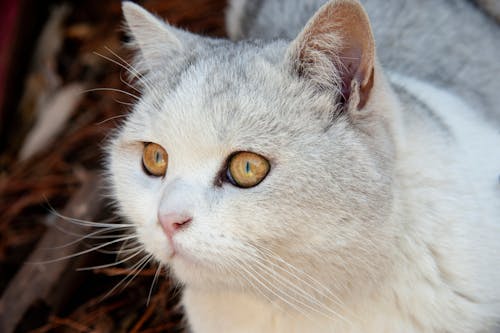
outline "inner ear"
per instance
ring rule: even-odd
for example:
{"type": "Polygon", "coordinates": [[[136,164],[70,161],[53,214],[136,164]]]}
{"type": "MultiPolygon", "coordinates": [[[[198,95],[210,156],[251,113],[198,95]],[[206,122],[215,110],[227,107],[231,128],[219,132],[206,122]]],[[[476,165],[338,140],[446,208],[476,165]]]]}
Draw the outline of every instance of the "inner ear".
{"type": "Polygon", "coordinates": [[[319,88],[335,90],[341,97],[344,104],[349,107],[360,109],[364,107],[369,97],[373,83],[375,56],[375,49],[373,36],[368,17],[361,5],[356,0],[333,0],[321,7],[290,46],[287,56],[291,58],[293,68],[298,74],[312,80],[319,88]]]}

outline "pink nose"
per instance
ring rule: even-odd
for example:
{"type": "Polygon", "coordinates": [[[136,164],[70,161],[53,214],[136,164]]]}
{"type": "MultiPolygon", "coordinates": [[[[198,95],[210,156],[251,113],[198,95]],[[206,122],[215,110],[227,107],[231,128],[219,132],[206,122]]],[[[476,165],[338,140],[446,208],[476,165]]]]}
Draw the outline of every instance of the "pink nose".
{"type": "Polygon", "coordinates": [[[159,214],[159,221],[166,235],[170,238],[178,231],[188,226],[192,219],[193,218],[185,214],[171,213],[166,214],[159,214]]]}

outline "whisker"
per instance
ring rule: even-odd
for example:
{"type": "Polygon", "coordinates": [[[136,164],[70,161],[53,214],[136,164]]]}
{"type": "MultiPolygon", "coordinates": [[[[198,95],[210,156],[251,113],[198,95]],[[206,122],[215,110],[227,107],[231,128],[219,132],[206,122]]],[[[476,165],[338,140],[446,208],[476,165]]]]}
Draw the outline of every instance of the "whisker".
{"type": "Polygon", "coordinates": [[[94,266],[78,268],[77,271],[84,271],[97,269],[106,268],[118,265],[127,261],[133,258],[142,253],[143,253],[143,250],[141,249],[137,251],[132,255],[126,258],[119,261],[116,261],[112,263],[94,266]]]}
{"type": "Polygon", "coordinates": [[[127,81],[123,79],[122,74],[120,71],[119,77],[121,82],[128,86],[130,88],[136,91],[137,93],[141,94],[142,92],[134,86],[127,81]]]}
{"type": "MultiPolygon", "coordinates": [[[[59,223],[56,222],[51,225],[51,226],[63,233],[70,236],[76,237],[78,238],[83,237],[87,234],[83,234],[75,232],[68,230],[57,224],[59,223]]],[[[44,249],[50,249],[52,248],[48,247],[44,249]]]]}
{"type": "MultiPolygon", "coordinates": [[[[264,293],[262,291],[259,287],[258,289],[256,285],[243,274],[239,273],[241,272],[236,271],[236,273],[246,281],[249,283],[252,288],[266,299],[270,302],[268,303],[278,306],[282,311],[282,308],[277,304],[268,296],[264,293]]],[[[241,270],[243,269],[241,266],[242,264],[235,260],[231,260],[232,263],[241,270]]]]}
{"type": "Polygon", "coordinates": [[[148,257],[146,256],[133,265],[130,269],[130,272],[123,278],[109,291],[101,297],[100,298],[101,301],[105,299],[109,296],[113,294],[113,292],[121,286],[135,271],[143,263],[148,261],[148,257]]]}
{"type": "MultiPolygon", "coordinates": [[[[355,315],[343,306],[343,302],[330,290],[320,282],[310,275],[294,266],[286,261],[269,249],[262,246],[247,244],[257,252],[262,254],[263,263],[261,258],[252,253],[251,254],[255,259],[259,265],[270,272],[275,274],[277,273],[273,268],[272,270],[266,265],[268,264],[278,269],[289,276],[315,291],[344,310],[349,314],[355,316],[355,315]],[[288,267],[287,269],[267,259],[268,256],[277,260],[288,267]],[[309,281],[302,279],[300,275],[305,276],[309,281]],[[326,292],[329,296],[325,295],[326,292]]],[[[280,274],[276,277],[281,279],[281,283],[286,283],[295,289],[295,292],[300,294],[307,301],[318,305],[323,309],[350,324],[352,324],[352,322],[323,303],[294,284],[291,280],[280,274]]],[[[244,252],[248,255],[250,253],[244,252]]]]}
{"type": "Polygon", "coordinates": [[[38,262],[29,262],[27,263],[34,264],[47,264],[57,262],[68,259],[76,257],[99,249],[125,240],[134,238],[138,237],[136,235],[132,235],[132,236],[125,237],[117,239],[114,240],[103,244],[101,244],[95,247],[81,251],[80,252],[69,255],[51,260],[49,260],[38,262]]]}
{"type": "MultiPolygon", "coordinates": [[[[307,285],[316,291],[320,294],[324,294],[322,293],[325,292],[334,298],[335,303],[342,306],[343,302],[329,289],[320,282],[313,277],[302,270],[297,268],[270,250],[263,247],[262,246],[256,247],[258,245],[252,245],[253,248],[258,251],[263,251],[267,253],[267,255],[277,260],[296,272],[297,273],[302,275],[307,278],[314,283],[317,287],[322,289],[322,291],[315,288],[315,286],[301,279],[302,282],[307,283],[307,285]]],[[[275,265],[280,268],[283,269],[280,265],[275,265]]]]}
{"type": "MultiPolygon", "coordinates": [[[[111,223],[97,222],[84,220],[82,219],[72,218],[68,216],[66,216],[60,213],[51,205],[49,201],[45,197],[45,203],[48,207],[48,209],[49,213],[59,218],[69,222],[81,223],[81,225],[103,226],[111,226],[126,225],[122,223],[119,224],[113,223],[111,223]]],[[[102,221],[117,221],[121,220],[117,217],[115,216],[104,220],[102,221]]],[[[128,224],[129,226],[133,226],[133,224],[128,224]]]]}
{"type": "MultiPolygon", "coordinates": [[[[104,119],[104,120],[97,123],[96,126],[99,126],[109,121],[114,120],[120,118],[124,118],[128,116],[127,114],[120,114],[120,115],[107,118],[108,119],[104,119]]],[[[127,104],[129,104],[128,102],[127,104]]]]}
{"type": "Polygon", "coordinates": [[[118,256],[122,254],[127,254],[131,252],[134,252],[140,249],[144,250],[144,246],[141,245],[133,248],[124,249],[120,248],[119,250],[104,250],[100,249],[99,251],[100,253],[109,254],[113,254],[118,256]]]}
{"type": "Polygon", "coordinates": [[[128,73],[132,74],[133,77],[137,79],[148,89],[150,88],[143,75],[138,71],[130,64],[117,54],[105,45],[105,49],[120,60],[121,62],[115,60],[107,56],[106,56],[94,51],[93,53],[98,56],[115,64],[127,71],[128,73]]]}
{"type": "Polygon", "coordinates": [[[122,93],[131,97],[137,100],[141,99],[136,95],[126,91],[120,89],[114,88],[106,88],[102,87],[100,88],[94,88],[85,90],[81,93],[86,93],[98,91],[106,91],[117,92],[122,93]]]}
{"type": "Polygon", "coordinates": [[[144,257],[136,263],[130,268],[130,272],[123,278],[109,291],[103,296],[100,299],[101,301],[105,299],[109,296],[127,280],[132,274],[136,272],[136,269],[142,265],[145,261],[147,263],[150,258],[151,258],[151,254],[150,256],[146,256],[144,257]]]}
{"type": "Polygon", "coordinates": [[[117,99],[113,99],[113,101],[119,104],[125,105],[131,107],[133,107],[135,104],[134,103],[130,103],[122,101],[117,99]]]}
{"type": "Polygon", "coordinates": [[[304,303],[298,298],[290,295],[290,297],[303,306],[304,306],[315,312],[324,316],[330,319],[335,319],[309,304],[310,303],[317,305],[320,308],[345,321],[348,322],[346,318],[333,310],[329,308],[324,304],[319,301],[300,288],[288,279],[281,275],[276,272],[263,263],[257,258],[255,258],[255,262],[263,269],[267,271],[272,273],[274,277],[276,282],[280,284],[283,288],[287,289],[292,288],[294,293],[301,298],[304,299],[304,303]]]}
{"type": "Polygon", "coordinates": [[[139,274],[140,274],[149,263],[152,259],[153,257],[152,255],[148,255],[150,256],[146,257],[147,259],[137,270],[137,271],[122,288],[122,291],[126,289],[135,278],[139,274]]]}
{"type": "Polygon", "coordinates": [[[155,284],[158,279],[162,267],[160,263],[159,263],[152,282],[151,286],[149,290],[148,296],[146,304],[147,304],[148,307],[151,299],[151,298],[154,287],[155,284]]]}
{"type": "MultiPolygon", "coordinates": [[[[59,213],[55,210],[50,210],[51,214],[52,214],[60,218],[65,221],[84,226],[99,227],[105,228],[109,227],[118,228],[124,228],[135,227],[135,225],[133,224],[117,223],[108,223],[89,221],[86,220],[73,218],[65,216],[59,213]]],[[[111,221],[115,220],[117,221],[120,219],[116,218],[112,218],[111,221]]]]}
{"type": "Polygon", "coordinates": [[[265,277],[264,277],[260,274],[256,270],[249,266],[248,267],[253,273],[253,274],[246,269],[244,263],[239,267],[242,269],[250,276],[254,278],[256,282],[262,286],[265,289],[282,301],[298,312],[302,314],[308,318],[312,320],[301,308],[294,304],[289,301],[281,295],[261,281],[261,279],[266,280],[265,277]]]}
{"type": "MultiPolygon", "coordinates": [[[[122,68],[131,74],[132,74],[133,77],[138,79],[139,80],[143,83],[145,82],[141,81],[142,77],[142,76],[139,72],[135,73],[130,69],[134,69],[132,67],[128,67],[121,63],[109,57],[95,51],[92,53],[122,68]]],[[[110,49],[106,47],[105,48],[106,50],[110,52],[114,55],[121,59],[119,56],[110,49]]]]}
{"type": "MultiPolygon", "coordinates": [[[[97,235],[108,232],[115,231],[114,229],[101,229],[86,235],[83,235],[77,239],[68,243],[61,245],[53,247],[48,247],[44,249],[51,250],[61,249],[70,246],[89,238],[94,239],[107,239],[121,237],[126,236],[124,235],[107,235],[95,236],[97,235]]],[[[59,230],[66,232],[63,228],[59,228],[56,223],[54,226],[59,230]]],[[[69,234],[75,236],[81,236],[79,235],[75,233],[68,233],[69,234]]]]}
{"type": "MultiPolygon", "coordinates": [[[[181,282],[174,280],[170,280],[174,282],[172,290],[173,289],[171,293],[171,297],[174,299],[180,296],[182,292],[183,286],[181,282]]],[[[163,268],[167,269],[166,270],[166,275],[168,276],[170,273],[168,266],[167,266],[163,268]]]]}
{"type": "MultiPolygon", "coordinates": [[[[120,252],[121,251],[125,251],[130,248],[129,246],[129,244],[130,240],[125,240],[120,246],[118,255],[120,252]]],[[[134,246],[138,245],[139,246],[144,246],[140,243],[138,244],[136,243],[132,244],[130,244],[130,245],[134,246]]],[[[137,240],[132,240],[133,242],[137,240]]]]}
{"type": "MultiPolygon", "coordinates": [[[[275,281],[283,288],[275,288],[284,293],[282,299],[290,299],[289,304],[295,304],[294,308],[305,316],[310,320],[313,319],[301,308],[304,307],[328,318],[333,320],[334,318],[326,314],[315,308],[309,304],[302,301],[288,292],[286,292],[287,288],[286,284],[281,280],[275,279],[275,281]],[[301,309],[300,311],[296,309],[301,309]]],[[[269,273],[269,268],[264,265],[260,267],[266,269],[269,273]]],[[[260,276],[264,279],[270,281],[270,279],[266,279],[266,277],[260,276]]],[[[256,269],[255,272],[258,274],[256,269]]],[[[305,295],[300,295],[303,297],[305,295]]],[[[273,276],[276,278],[276,275],[273,276]]]]}
{"type": "MultiPolygon", "coordinates": [[[[143,74],[138,71],[133,65],[129,63],[108,47],[105,45],[105,49],[121,61],[121,63],[107,57],[103,57],[103,58],[113,62],[121,67],[131,74],[135,78],[137,78],[142,85],[149,91],[155,91],[154,87],[147,82],[143,74]]],[[[156,98],[152,104],[161,110],[161,106],[158,100],[156,98]]],[[[153,96],[157,96],[161,94],[153,94],[153,96]]]]}
{"type": "Polygon", "coordinates": [[[123,65],[121,67],[125,69],[135,77],[146,87],[148,87],[148,85],[143,75],[137,69],[111,49],[109,47],[105,46],[104,48],[113,55],[121,61],[123,65]]]}

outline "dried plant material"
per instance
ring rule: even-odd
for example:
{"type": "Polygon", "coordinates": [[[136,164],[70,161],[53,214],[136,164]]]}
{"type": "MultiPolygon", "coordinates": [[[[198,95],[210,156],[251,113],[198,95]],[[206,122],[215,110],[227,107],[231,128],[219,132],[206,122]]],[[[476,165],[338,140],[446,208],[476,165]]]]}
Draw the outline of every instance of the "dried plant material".
{"type": "Polygon", "coordinates": [[[89,24],[81,23],[79,24],[75,24],[67,28],[65,33],[65,37],[75,39],[79,39],[83,40],[91,38],[94,34],[96,29],[89,24]]]}
{"type": "Polygon", "coordinates": [[[55,94],[42,108],[45,111],[39,113],[39,117],[33,129],[29,132],[21,149],[19,156],[20,160],[25,160],[47,148],[48,145],[52,143],[55,138],[62,130],[80,102],[83,92],[83,86],[79,84],[71,84],[60,89],[55,94]]]}
{"type": "Polygon", "coordinates": [[[140,270],[133,270],[126,268],[105,268],[101,269],[96,269],[93,271],[97,274],[104,274],[110,276],[126,276],[130,274],[136,274],[140,276],[154,276],[156,272],[156,269],[147,269],[139,271],[140,270]]]}
{"type": "MultiPolygon", "coordinates": [[[[37,43],[31,64],[31,71],[28,75],[26,80],[23,94],[18,109],[19,115],[23,120],[23,126],[19,132],[20,137],[24,137],[30,128],[42,115],[48,100],[60,86],[62,82],[62,78],[57,71],[57,58],[63,43],[63,39],[62,26],[70,11],[69,6],[59,6],[52,11],[50,16],[42,31],[37,43]]],[[[18,139],[12,142],[19,143],[23,141],[18,139]]]]}
{"type": "MultiPolygon", "coordinates": [[[[46,230],[52,230],[47,218],[47,202],[58,211],[62,211],[86,181],[80,171],[96,173],[101,166],[102,152],[100,148],[113,128],[125,117],[130,108],[115,101],[130,103],[132,99],[117,91],[100,91],[82,94],[72,110],[79,109],[58,130],[50,131],[58,144],[45,143],[45,153],[32,155],[22,160],[16,160],[16,154],[36,119],[46,111],[47,101],[54,102],[54,97],[61,92],[61,86],[99,87],[117,89],[136,94],[124,81],[126,74],[118,65],[93,54],[97,52],[119,61],[112,52],[130,62],[130,57],[122,46],[123,40],[121,2],[116,0],[105,2],[98,0],[90,0],[82,2],[75,2],[52,15],[49,20],[47,31],[38,43],[40,51],[32,62],[31,71],[27,78],[23,101],[19,109],[22,128],[8,137],[9,153],[0,152],[0,160],[5,169],[0,174],[0,273],[0,291],[8,283],[11,288],[18,278],[15,274],[23,269],[22,264],[30,254],[37,253],[36,240],[41,238],[46,230]]],[[[182,309],[179,305],[179,290],[163,271],[155,281],[157,266],[147,266],[131,282],[127,281],[108,296],[109,291],[126,276],[138,272],[125,263],[112,267],[87,271],[85,281],[65,276],[51,280],[59,287],[47,297],[54,297],[47,306],[45,321],[32,324],[31,317],[22,318],[16,332],[104,332],[125,333],[135,328],[139,332],[180,332],[184,331],[182,309]],[[127,289],[120,288],[129,282],[127,289]],[[151,289],[149,307],[147,301],[151,289]]],[[[163,1],[145,0],[142,4],[172,23],[195,32],[224,37],[224,0],[163,1]]],[[[101,253],[88,258],[87,266],[112,263],[123,259],[101,253]]],[[[29,289],[20,287],[10,295],[23,295],[29,289]]],[[[24,307],[37,304],[24,301],[24,307]]],[[[76,259],[63,264],[75,265],[76,259]]],[[[10,333],[14,330],[4,330],[0,332],[10,333]]],[[[70,4],[67,0],[60,2],[70,4]]]]}
{"type": "MultiPolygon", "coordinates": [[[[91,228],[65,222],[65,232],[53,227],[50,232],[46,233],[28,260],[17,274],[0,299],[0,332],[12,332],[18,322],[29,307],[35,301],[44,300],[48,304],[57,303],[61,296],[56,293],[62,292],[58,288],[66,275],[68,268],[72,268],[73,263],[69,260],[59,260],[73,255],[82,245],[74,242],[74,234],[89,233],[91,228]],[[55,252],[48,250],[66,244],[55,252]]],[[[65,210],[63,215],[85,220],[93,219],[100,210],[96,187],[97,180],[95,176],[87,175],[86,184],[65,210]]],[[[64,218],[59,221],[64,224],[64,218]]]]}
{"type": "MultiPolygon", "coordinates": [[[[37,71],[44,67],[50,67],[55,68],[55,61],[63,43],[63,24],[70,12],[70,6],[65,5],[54,8],[51,12],[50,16],[45,26],[42,31],[37,43],[37,45],[33,60],[34,70],[37,71]]],[[[55,69],[50,71],[55,72],[55,69]]]]}

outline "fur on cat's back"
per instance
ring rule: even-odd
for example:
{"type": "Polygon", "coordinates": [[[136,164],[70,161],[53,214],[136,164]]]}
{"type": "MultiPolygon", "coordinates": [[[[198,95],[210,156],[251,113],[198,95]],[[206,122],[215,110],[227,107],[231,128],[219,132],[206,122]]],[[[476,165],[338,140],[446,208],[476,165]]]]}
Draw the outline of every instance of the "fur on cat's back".
{"type": "MultiPolygon", "coordinates": [[[[498,77],[500,66],[498,59],[500,52],[500,26],[475,7],[472,0],[418,0],[360,0],[370,17],[377,47],[377,54],[384,68],[438,84],[466,99],[471,104],[479,104],[478,112],[484,112],[500,126],[500,81],[498,77]]],[[[230,5],[227,17],[227,29],[231,38],[235,40],[247,38],[270,39],[278,37],[294,38],[314,12],[327,1],[323,0],[260,0],[256,1],[232,0],[230,5]]],[[[500,16],[500,2],[478,1],[491,10],[491,15],[500,16]]]]}
{"type": "Polygon", "coordinates": [[[172,27],[131,2],[123,5],[128,29],[137,52],[134,68],[142,94],[109,146],[109,172],[112,191],[122,215],[135,227],[135,234],[143,249],[168,268],[184,288],[183,301],[190,329],[195,333],[243,332],[493,332],[500,321],[500,138],[498,123],[499,88],[497,56],[500,52],[498,26],[466,1],[364,0],[368,15],[358,1],[270,0],[250,1],[232,0],[227,22],[233,41],[203,37],[172,27]],[[248,188],[234,185],[227,165],[242,151],[260,155],[270,167],[264,179],[248,188]],[[168,169],[156,176],[144,168],[144,150],[152,143],[168,153],[168,169]],[[164,229],[159,221],[165,211],[190,217],[175,233],[164,229]]]}

